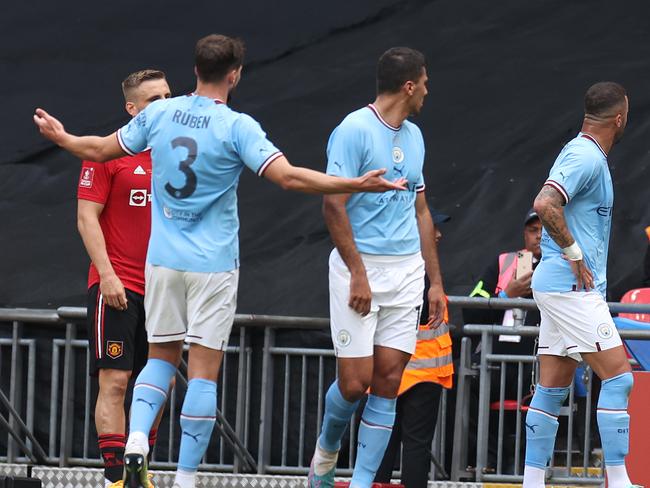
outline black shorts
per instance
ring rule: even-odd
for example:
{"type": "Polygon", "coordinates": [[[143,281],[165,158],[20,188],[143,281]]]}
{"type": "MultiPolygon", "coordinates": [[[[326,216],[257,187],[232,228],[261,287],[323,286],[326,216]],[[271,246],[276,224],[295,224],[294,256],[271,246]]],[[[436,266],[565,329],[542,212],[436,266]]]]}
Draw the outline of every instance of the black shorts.
{"type": "Polygon", "coordinates": [[[109,306],[105,303],[99,291],[99,285],[97,284],[88,289],[87,316],[88,338],[89,342],[90,370],[91,376],[97,376],[99,369],[115,369],[131,371],[136,375],[147,362],[148,346],[145,322],[144,297],[140,294],[126,289],[126,294],[128,305],[126,311],[120,311],[109,306]]]}

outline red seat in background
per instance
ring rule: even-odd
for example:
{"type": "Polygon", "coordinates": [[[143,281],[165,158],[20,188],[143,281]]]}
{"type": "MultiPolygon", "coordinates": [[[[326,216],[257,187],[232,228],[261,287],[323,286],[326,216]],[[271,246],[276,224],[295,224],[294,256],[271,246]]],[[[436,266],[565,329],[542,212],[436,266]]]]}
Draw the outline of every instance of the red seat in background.
{"type": "MultiPolygon", "coordinates": [[[[621,303],[650,304],[650,288],[639,288],[630,290],[624,294],[620,301],[621,303]]],[[[646,313],[620,313],[619,316],[625,318],[636,321],[650,323],[650,314],[646,313]]]]}

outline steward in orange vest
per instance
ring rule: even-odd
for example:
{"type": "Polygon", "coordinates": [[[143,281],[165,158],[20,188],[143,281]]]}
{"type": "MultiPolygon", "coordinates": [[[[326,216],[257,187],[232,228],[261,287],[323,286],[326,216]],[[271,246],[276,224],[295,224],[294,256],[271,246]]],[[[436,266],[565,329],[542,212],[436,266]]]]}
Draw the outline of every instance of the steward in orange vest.
{"type": "Polygon", "coordinates": [[[448,310],[446,310],[444,321],[436,328],[431,328],[425,324],[419,326],[415,351],[405,369],[399,389],[398,396],[417,384],[423,382],[436,383],[448,389],[452,388],[452,380],[454,371],[452,357],[452,340],[449,332],[448,317],[448,310]]]}

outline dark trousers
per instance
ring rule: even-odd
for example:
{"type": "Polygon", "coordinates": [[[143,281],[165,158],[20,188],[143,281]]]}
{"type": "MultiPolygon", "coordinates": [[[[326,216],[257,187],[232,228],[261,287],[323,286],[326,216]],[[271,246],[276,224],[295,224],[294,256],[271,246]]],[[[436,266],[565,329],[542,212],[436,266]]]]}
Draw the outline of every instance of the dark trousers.
{"type": "Polygon", "coordinates": [[[442,391],[442,386],[429,382],[417,384],[398,397],[396,408],[396,418],[391,437],[380,466],[375,477],[375,482],[384,483],[390,482],[396,459],[402,443],[402,470],[401,483],[407,488],[426,488],[431,464],[431,446],[438,414],[440,396],[442,391]]]}

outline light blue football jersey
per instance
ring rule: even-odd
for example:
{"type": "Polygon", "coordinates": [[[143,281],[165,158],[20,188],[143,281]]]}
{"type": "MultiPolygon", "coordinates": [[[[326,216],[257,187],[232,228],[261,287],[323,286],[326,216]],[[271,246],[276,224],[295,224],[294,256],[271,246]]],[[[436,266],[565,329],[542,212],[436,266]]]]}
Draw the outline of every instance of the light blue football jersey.
{"type": "Polygon", "coordinates": [[[346,207],[358,252],[376,255],[406,255],[420,252],[420,241],[415,212],[415,202],[416,192],[424,191],[425,187],[422,171],[425,153],[423,137],[419,128],[409,121],[404,121],[400,127],[393,127],[386,122],[373,105],[369,105],[348,115],[332,133],[328,142],[327,153],[328,160],[327,173],[331,175],[353,178],[375,169],[387,168],[386,179],[393,180],[403,177],[408,179],[408,190],[382,193],[359,193],[351,195],[346,207]]]}
{"type": "MultiPolygon", "coordinates": [[[[570,232],[582,250],[585,263],[593,273],[595,290],[605,296],[607,284],[606,271],[614,197],[612,181],[605,153],[595,140],[588,135],[580,133],[562,149],[551,170],[545,185],[549,185],[559,191],[565,199],[564,215],[570,232]]],[[[563,292],[575,290],[576,280],[568,262],[562,258],[560,248],[544,228],[541,240],[542,258],[533,275],[532,288],[537,291],[546,292],[563,292]]]]}
{"type": "Polygon", "coordinates": [[[130,154],[139,153],[147,147],[152,149],[152,225],[147,257],[148,263],[182,271],[205,272],[223,272],[239,268],[237,185],[244,165],[261,175],[266,168],[282,154],[268,139],[258,123],[248,115],[237,113],[221,102],[201,96],[189,95],[153,102],[117,132],[118,140],[125,151],[130,154]]]}

